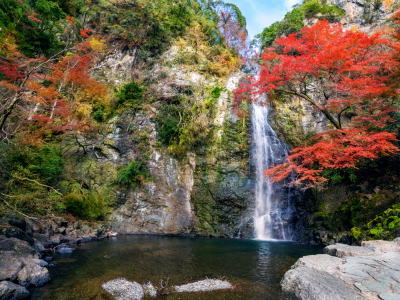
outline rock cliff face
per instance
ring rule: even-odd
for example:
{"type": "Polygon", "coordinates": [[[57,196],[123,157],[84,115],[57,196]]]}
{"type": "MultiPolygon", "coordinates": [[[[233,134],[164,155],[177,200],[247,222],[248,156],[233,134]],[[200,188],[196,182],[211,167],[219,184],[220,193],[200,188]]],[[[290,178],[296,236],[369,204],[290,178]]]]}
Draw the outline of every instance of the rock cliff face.
{"type": "Polygon", "coordinates": [[[193,186],[193,174],[196,164],[194,156],[189,153],[187,157],[187,162],[181,163],[160,149],[156,149],[157,135],[154,123],[142,113],[132,117],[129,113],[122,115],[115,124],[115,132],[119,132],[112,137],[116,143],[116,163],[123,165],[136,158],[138,149],[133,136],[139,132],[146,135],[149,154],[148,168],[152,179],[144,183],[141,188],[119,191],[118,198],[121,205],[113,212],[112,229],[121,233],[190,233],[193,229],[194,217],[190,200],[193,186]],[[136,131],[130,128],[133,124],[138,126],[136,131]]]}
{"type": "Polygon", "coordinates": [[[76,168],[83,170],[85,164],[91,163],[97,167],[92,169],[94,185],[100,186],[116,176],[119,168],[144,157],[150,175],[140,186],[132,187],[113,186],[113,190],[116,194],[116,202],[110,222],[111,229],[120,233],[167,233],[182,234],[197,233],[209,235],[226,236],[251,235],[251,221],[252,187],[248,162],[248,146],[249,122],[245,120],[236,120],[231,113],[232,95],[242,75],[239,70],[222,75],[216,75],[198,68],[199,63],[195,65],[179,61],[183,55],[199,55],[203,61],[207,59],[202,52],[179,44],[173,46],[166,52],[148,69],[142,67],[140,71],[135,61],[135,50],[113,49],[95,69],[96,74],[112,85],[118,87],[140,77],[148,84],[148,92],[153,100],[147,102],[140,111],[127,110],[107,123],[103,135],[97,136],[95,141],[82,140],[81,144],[92,144],[85,149],[87,158],[76,168]],[[202,132],[207,132],[208,143],[204,145],[196,145],[176,155],[174,151],[160,143],[157,120],[164,107],[182,98],[188,98],[194,109],[202,108],[193,116],[205,124],[205,128],[196,128],[192,130],[201,137],[202,132]],[[219,91],[214,100],[207,95],[210,89],[219,91]]]}
{"type": "Polygon", "coordinates": [[[330,0],[330,2],[336,5],[341,8],[345,11],[345,15],[341,21],[343,25],[349,28],[354,26],[369,32],[380,26],[382,23],[392,11],[392,6],[388,1],[386,5],[384,1],[376,0],[330,0]]]}

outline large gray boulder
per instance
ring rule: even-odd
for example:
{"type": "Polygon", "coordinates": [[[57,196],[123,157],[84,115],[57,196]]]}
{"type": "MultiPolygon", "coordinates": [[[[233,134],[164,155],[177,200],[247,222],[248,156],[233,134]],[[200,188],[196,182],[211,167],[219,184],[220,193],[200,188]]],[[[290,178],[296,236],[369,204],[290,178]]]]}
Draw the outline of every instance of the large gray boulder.
{"type": "Polygon", "coordinates": [[[0,281],[5,280],[9,280],[14,281],[17,277],[18,272],[22,269],[23,265],[22,261],[17,257],[16,257],[14,253],[9,251],[0,251],[0,281]]]}
{"type": "Polygon", "coordinates": [[[302,265],[298,265],[286,273],[281,283],[282,289],[284,292],[295,295],[298,299],[311,300],[361,300],[365,298],[344,282],[331,274],[302,265]]]}
{"type": "Polygon", "coordinates": [[[19,271],[17,275],[18,281],[22,286],[26,286],[27,287],[32,285],[38,287],[43,285],[49,281],[50,279],[49,273],[47,268],[39,266],[39,265],[35,263],[31,263],[26,265],[19,271]]]}
{"type": "Polygon", "coordinates": [[[124,278],[119,278],[103,283],[102,288],[109,293],[110,293],[115,300],[141,300],[144,296],[144,291],[142,286],[138,283],[129,281],[124,278]]]}
{"type": "Polygon", "coordinates": [[[30,294],[28,290],[26,288],[16,284],[9,281],[1,281],[0,284],[0,300],[15,300],[26,299],[28,298],[30,294]]]}
{"type": "Polygon", "coordinates": [[[400,245],[395,241],[368,241],[362,243],[362,246],[352,246],[341,244],[336,244],[326,247],[324,250],[326,254],[306,256],[299,259],[285,275],[281,283],[284,292],[294,295],[299,299],[310,300],[329,300],[327,299],[340,300],[354,299],[385,300],[400,299],[400,245]]]}
{"type": "Polygon", "coordinates": [[[7,238],[0,241],[0,251],[14,251],[16,254],[21,255],[36,255],[36,251],[33,247],[32,248],[28,242],[15,238],[7,238]]]}

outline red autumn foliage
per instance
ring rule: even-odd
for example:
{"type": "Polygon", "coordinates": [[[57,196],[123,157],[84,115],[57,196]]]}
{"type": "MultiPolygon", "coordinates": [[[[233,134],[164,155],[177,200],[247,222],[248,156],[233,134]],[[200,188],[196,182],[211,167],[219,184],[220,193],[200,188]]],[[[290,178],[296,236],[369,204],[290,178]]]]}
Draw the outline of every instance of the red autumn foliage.
{"type": "Polygon", "coordinates": [[[33,15],[29,15],[28,18],[33,21],[37,23],[42,23],[42,20],[39,19],[33,15]]]}
{"type": "Polygon", "coordinates": [[[91,29],[87,28],[80,28],[80,34],[81,36],[86,38],[90,38],[90,34],[92,31],[91,29]]]}
{"type": "Polygon", "coordinates": [[[273,181],[281,181],[294,174],[293,183],[298,184],[311,183],[311,185],[328,181],[323,175],[324,169],[334,169],[357,168],[357,163],[366,159],[376,159],[380,156],[393,154],[400,150],[392,143],[397,140],[395,134],[387,132],[370,132],[360,129],[339,129],[325,132],[317,135],[318,141],[310,146],[298,147],[293,149],[285,162],[266,171],[266,175],[271,177],[273,181]]]}
{"type": "Polygon", "coordinates": [[[66,16],[66,19],[70,25],[73,25],[75,22],[75,20],[73,16],[66,16]]]}
{"type": "MultiPolygon", "coordinates": [[[[93,50],[89,40],[75,45],[66,55],[50,59],[31,59],[16,51],[10,51],[8,57],[0,60],[0,72],[6,79],[0,82],[3,105],[0,110],[0,123],[6,138],[16,134],[14,128],[22,130],[21,141],[34,144],[38,144],[43,136],[51,134],[59,134],[77,131],[82,132],[90,129],[90,120],[84,120],[76,115],[75,111],[79,105],[79,101],[89,101],[107,96],[107,87],[90,76],[90,69],[96,61],[96,54],[93,50]],[[5,128],[10,115],[14,115],[13,122],[9,122],[9,128],[5,128]],[[77,91],[82,95],[83,99],[76,99],[77,91]],[[24,126],[34,124],[35,126],[24,126]]],[[[10,44],[10,49],[14,48],[10,44]]]]}
{"type": "Polygon", "coordinates": [[[389,83],[390,78],[399,67],[400,61],[395,59],[399,52],[393,40],[385,38],[379,33],[369,35],[365,32],[354,30],[344,30],[340,24],[331,24],[325,21],[321,21],[311,27],[306,27],[298,34],[294,34],[278,39],[272,47],[267,49],[262,55],[262,65],[257,77],[248,79],[250,83],[241,87],[236,94],[236,105],[245,100],[258,99],[253,95],[268,94],[271,100],[280,95],[294,96],[305,101],[326,118],[332,129],[314,136],[311,145],[293,149],[286,162],[272,168],[266,172],[273,180],[280,181],[296,173],[294,183],[299,184],[313,185],[326,181],[322,174],[325,169],[357,168],[357,164],[367,159],[375,159],[382,155],[393,154],[399,150],[393,143],[396,139],[395,134],[383,131],[392,120],[391,113],[397,111],[392,100],[397,96],[397,92],[389,83]]]}

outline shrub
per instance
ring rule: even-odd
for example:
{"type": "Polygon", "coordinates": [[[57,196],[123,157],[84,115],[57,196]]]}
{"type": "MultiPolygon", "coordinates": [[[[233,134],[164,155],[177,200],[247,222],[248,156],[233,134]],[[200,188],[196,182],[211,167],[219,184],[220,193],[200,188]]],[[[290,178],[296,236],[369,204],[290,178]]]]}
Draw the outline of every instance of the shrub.
{"type": "Polygon", "coordinates": [[[2,151],[0,161],[2,167],[1,171],[4,177],[9,179],[16,170],[22,176],[27,176],[44,182],[50,184],[57,182],[62,176],[64,169],[64,160],[61,153],[61,148],[57,145],[48,145],[40,147],[18,147],[18,150],[15,146],[9,145],[1,145],[0,150],[2,151]]]}
{"type": "Polygon", "coordinates": [[[372,239],[381,239],[390,240],[395,238],[399,236],[400,232],[400,204],[394,204],[393,206],[387,209],[383,212],[370,221],[365,225],[361,227],[353,227],[351,230],[353,237],[358,240],[361,239],[367,240],[372,239]]]}
{"type": "Polygon", "coordinates": [[[138,161],[132,161],[126,166],[120,168],[116,179],[115,184],[127,187],[135,187],[139,186],[144,183],[145,180],[150,178],[150,174],[148,170],[146,162],[140,160],[138,161]]]}
{"type": "Polygon", "coordinates": [[[120,107],[122,106],[127,107],[135,111],[139,111],[142,107],[142,105],[145,99],[144,94],[146,90],[147,89],[143,86],[135,82],[132,82],[122,86],[117,95],[117,106],[120,107]]]}
{"type": "Polygon", "coordinates": [[[75,194],[71,193],[64,196],[63,201],[65,206],[65,210],[75,216],[83,219],[92,220],[104,220],[110,212],[109,195],[108,195],[102,191],[95,190],[93,191],[86,191],[82,193],[75,194]]]}
{"type": "Polygon", "coordinates": [[[182,121],[180,111],[182,110],[179,105],[164,105],[161,109],[156,119],[158,137],[161,143],[165,146],[169,146],[179,141],[180,130],[180,126],[182,121]]]}

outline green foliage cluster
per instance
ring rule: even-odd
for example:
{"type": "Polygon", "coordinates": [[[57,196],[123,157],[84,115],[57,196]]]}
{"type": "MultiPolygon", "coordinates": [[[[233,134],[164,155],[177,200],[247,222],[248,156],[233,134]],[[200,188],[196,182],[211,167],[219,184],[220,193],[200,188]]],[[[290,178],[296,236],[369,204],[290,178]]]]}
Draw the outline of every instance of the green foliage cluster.
{"type": "Polygon", "coordinates": [[[121,87],[117,95],[117,101],[116,103],[117,107],[123,107],[128,108],[134,111],[136,111],[140,110],[145,99],[144,94],[146,90],[146,87],[136,82],[132,82],[126,84],[121,87]]]}
{"type": "Polygon", "coordinates": [[[355,169],[353,168],[347,168],[343,169],[328,169],[324,170],[323,175],[325,178],[329,179],[329,183],[330,185],[334,185],[342,183],[352,183],[356,182],[357,178],[357,173],[355,169]]]}
{"type": "Polygon", "coordinates": [[[100,220],[106,218],[115,197],[107,185],[96,187],[78,182],[68,174],[66,168],[67,164],[63,155],[59,144],[53,144],[34,147],[8,144],[0,144],[0,174],[1,178],[0,193],[0,209],[23,212],[29,215],[47,215],[57,213],[69,213],[79,218],[91,220],[100,220]]]}
{"type": "Polygon", "coordinates": [[[201,5],[199,1],[193,0],[180,0],[176,1],[162,0],[140,0],[128,2],[106,1],[93,2],[88,13],[92,21],[96,26],[99,33],[109,37],[109,40],[118,40],[131,47],[137,48],[138,58],[142,60],[148,60],[155,57],[163,52],[170,44],[173,39],[183,35],[188,27],[195,20],[202,23],[205,33],[215,40],[219,36],[216,24],[214,20],[215,16],[208,5],[201,5]]]}
{"type": "Polygon", "coordinates": [[[167,105],[164,105],[159,112],[156,120],[157,126],[158,137],[160,141],[164,146],[168,146],[179,143],[179,137],[181,128],[180,128],[182,121],[181,109],[179,104],[171,104],[167,105]]]}
{"type": "Polygon", "coordinates": [[[40,147],[29,147],[0,144],[1,160],[0,159],[1,166],[1,174],[4,182],[10,179],[14,176],[27,177],[34,179],[40,179],[43,183],[52,184],[58,181],[62,177],[64,161],[62,156],[60,147],[57,145],[47,145],[40,147]]]}
{"type": "Polygon", "coordinates": [[[55,185],[63,178],[64,164],[64,160],[62,156],[60,147],[56,145],[50,145],[39,147],[16,146],[12,145],[0,144],[0,161],[1,171],[0,169],[1,183],[0,188],[3,201],[11,206],[26,212],[38,214],[45,214],[55,208],[56,202],[60,200],[60,194],[50,187],[55,185]]]}
{"type": "Polygon", "coordinates": [[[137,112],[141,110],[144,103],[145,103],[146,99],[145,93],[147,89],[147,87],[143,85],[136,82],[131,82],[121,86],[116,92],[115,102],[111,103],[93,103],[91,115],[93,119],[100,123],[108,120],[114,115],[126,110],[137,112]]]}
{"type": "Polygon", "coordinates": [[[378,215],[362,227],[354,227],[350,230],[353,236],[356,240],[364,240],[379,239],[390,240],[395,238],[399,236],[400,232],[400,204],[396,204],[391,207],[387,209],[382,213],[378,215]]]}
{"type": "Polygon", "coordinates": [[[87,190],[80,193],[69,193],[63,197],[63,204],[65,211],[79,218],[89,220],[104,220],[108,215],[111,211],[109,206],[111,205],[110,200],[113,197],[108,193],[104,193],[104,191],[94,190],[87,190]]]}
{"type": "Polygon", "coordinates": [[[283,20],[274,23],[268,27],[265,28],[262,33],[258,34],[256,38],[260,43],[262,48],[269,46],[279,37],[283,35],[287,36],[287,35],[298,32],[304,27],[305,21],[306,19],[315,18],[333,21],[337,21],[340,17],[344,15],[344,11],[338,8],[337,6],[329,4],[325,1],[321,0],[304,0],[304,2],[286,14],[283,20]]]}
{"type": "MultiPolygon", "coordinates": [[[[74,17],[74,22],[80,26],[90,27],[103,36],[110,42],[116,42],[137,50],[137,55],[140,60],[151,60],[163,52],[170,45],[171,41],[184,34],[189,26],[195,21],[200,24],[211,44],[223,44],[223,39],[218,29],[218,15],[216,11],[217,1],[191,0],[181,0],[175,1],[161,0],[114,1],[74,0],[1,0],[0,5],[0,40],[10,35],[14,36],[20,49],[28,56],[37,56],[42,55],[49,56],[61,50],[69,41],[70,37],[65,36],[63,29],[67,23],[66,16],[74,17]]],[[[245,24],[245,20],[239,9],[231,4],[223,4],[233,8],[241,24],[245,24]]],[[[79,29],[73,39],[79,39],[79,29]]]]}
{"type": "Polygon", "coordinates": [[[383,158],[372,163],[367,164],[358,170],[343,170],[339,172],[332,172],[329,176],[337,183],[332,183],[322,191],[315,191],[314,199],[316,206],[315,212],[311,215],[309,220],[312,227],[318,231],[344,234],[349,238],[358,241],[370,239],[392,239],[400,234],[400,221],[399,217],[400,207],[400,187],[398,183],[399,178],[398,171],[400,161],[398,157],[383,158]],[[385,170],[384,174],[381,170],[385,170]]]}
{"type": "Polygon", "coordinates": [[[127,165],[120,168],[116,180],[113,182],[116,184],[127,187],[134,188],[141,185],[146,180],[150,179],[151,176],[148,169],[146,162],[141,160],[135,160],[137,161],[132,161],[127,165]]]}
{"type": "Polygon", "coordinates": [[[190,97],[181,95],[177,97],[172,101],[168,103],[163,103],[156,118],[158,137],[162,145],[167,146],[170,153],[178,157],[182,157],[186,152],[190,151],[201,152],[209,142],[215,127],[212,121],[215,114],[215,105],[223,90],[221,87],[215,86],[208,89],[206,95],[202,95],[204,101],[198,101],[194,95],[190,97]]]}
{"type": "Polygon", "coordinates": [[[26,0],[2,0],[0,3],[0,41],[6,35],[15,35],[20,50],[29,56],[37,56],[42,55],[49,56],[55,53],[61,49],[63,44],[59,37],[63,33],[62,26],[65,22],[65,17],[69,14],[78,14],[84,2],[83,0],[74,0],[70,1],[60,0],[56,1],[44,0],[38,0],[34,1],[26,0]],[[33,21],[32,17],[36,18],[41,21],[33,21]]]}

